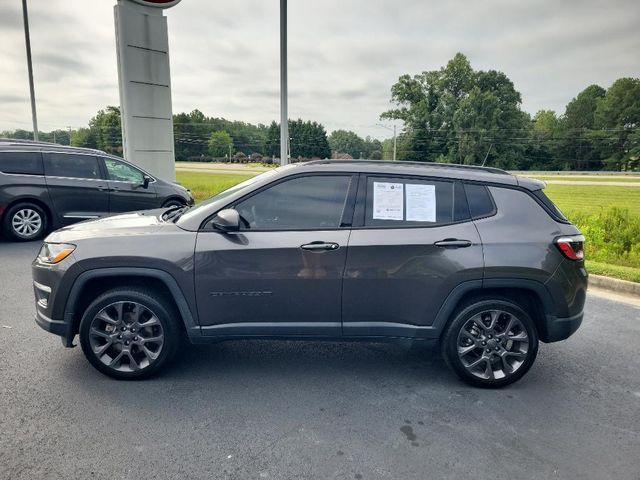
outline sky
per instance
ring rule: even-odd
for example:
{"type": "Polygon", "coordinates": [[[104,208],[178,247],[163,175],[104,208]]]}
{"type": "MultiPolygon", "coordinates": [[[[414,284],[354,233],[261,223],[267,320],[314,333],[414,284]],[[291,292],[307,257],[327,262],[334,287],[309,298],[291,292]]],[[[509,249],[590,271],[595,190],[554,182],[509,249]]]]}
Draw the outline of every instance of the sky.
{"type": "MultiPolygon", "coordinates": [[[[568,102],[587,86],[595,83],[607,88],[617,77],[640,77],[640,3],[635,0],[542,0],[523,2],[508,0],[456,0],[429,2],[422,0],[289,0],[289,117],[320,121],[329,131],[342,128],[381,139],[391,134],[380,125],[379,115],[390,107],[390,89],[401,74],[413,74],[440,68],[459,51],[467,55],[474,69],[497,69],[510,77],[523,98],[522,108],[530,113],[549,108],[561,114],[568,102]]],[[[164,13],[168,16],[174,114],[198,109],[207,115],[264,124],[279,118],[279,0],[184,0],[164,13]]],[[[114,0],[28,0],[39,130],[85,126],[98,109],[119,104],[113,11],[114,0]]],[[[0,0],[0,129],[31,128],[28,82],[20,0],[0,0]]]]}

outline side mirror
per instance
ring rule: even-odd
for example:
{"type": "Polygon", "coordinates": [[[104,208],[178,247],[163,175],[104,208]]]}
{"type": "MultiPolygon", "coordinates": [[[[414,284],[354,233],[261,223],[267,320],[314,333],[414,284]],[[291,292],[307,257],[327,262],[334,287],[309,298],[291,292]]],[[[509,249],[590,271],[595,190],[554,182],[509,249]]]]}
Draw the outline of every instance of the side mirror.
{"type": "Polygon", "coordinates": [[[231,232],[238,231],[240,227],[240,215],[236,210],[232,209],[225,209],[218,212],[211,222],[212,226],[216,229],[225,232],[231,232]]]}
{"type": "Polygon", "coordinates": [[[143,178],[143,182],[142,186],[145,190],[146,189],[149,187],[149,183],[151,182],[151,178],[149,176],[145,175],[143,178]]]}

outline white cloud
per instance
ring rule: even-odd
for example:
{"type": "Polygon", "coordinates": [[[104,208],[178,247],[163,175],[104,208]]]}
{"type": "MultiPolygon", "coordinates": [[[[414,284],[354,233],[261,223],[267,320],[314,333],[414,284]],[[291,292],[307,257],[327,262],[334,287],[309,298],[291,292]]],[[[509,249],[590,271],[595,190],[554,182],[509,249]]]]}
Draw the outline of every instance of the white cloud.
{"type": "MultiPolygon", "coordinates": [[[[289,2],[289,46],[290,116],[319,120],[329,129],[350,128],[364,135],[387,136],[388,132],[375,126],[381,113],[389,107],[389,90],[400,74],[439,68],[459,50],[467,55],[475,68],[504,70],[522,94],[524,109],[532,113],[540,109],[553,109],[561,113],[569,100],[589,84],[596,83],[606,87],[621,76],[637,76],[640,69],[640,40],[635,23],[640,16],[640,4],[631,0],[514,2],[506,0],[429,2],[422,0],[324,0],[294,0],[289,2]]],[[[198,108],[208,115],[265,123],[279,117],[279,3],[275,0],[185,0],[165,14],[169,16],[174,112],[198,108]]],[[[52,0],[29,2],[39,120],[42,130],[84,125],[99,108],[118,103],[118,99],[112,1],[52,0]]],[[[31,126],[20,3],[0,0],[0,60],[0,130],[31,126]]]]}

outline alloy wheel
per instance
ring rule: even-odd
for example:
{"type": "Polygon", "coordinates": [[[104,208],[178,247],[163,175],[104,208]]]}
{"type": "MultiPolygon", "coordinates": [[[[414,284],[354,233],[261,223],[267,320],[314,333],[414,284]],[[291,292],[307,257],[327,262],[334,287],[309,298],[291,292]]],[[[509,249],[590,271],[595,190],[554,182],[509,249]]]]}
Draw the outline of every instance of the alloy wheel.
{"type": "Polygon", "coordinates": [[[14,232],[22,238],[29,238],[38,234],[42,228],[43,221],[40,213],[33,209],[29,208],[24,208],[17,211],[13,216],[11,222],[14,232]]]}
{"type": "Polygon", "coordinates": [[[111,304],[103,308],[92,320],[89,330],[89,344],[94,355],[104,364],[111,369],[121,372],[134,372],[147,368],[155,362],[161,354],[164,344],[164,332],[160,320],[150,309],[139,303],[131,301],[119,301],[111,304]]]}
{"type": "Polygon", "coordinates": [[[530,340],[523,322],[511,313],[503,310],[488,310],[477,314],[468,319],[459,332],[457,339],[457,352],[460,360],[465,369],[475,377],[485,380],[498,380],[506,378],[516,373],[523,365],[528,355],[530,347],[530,340]]]}

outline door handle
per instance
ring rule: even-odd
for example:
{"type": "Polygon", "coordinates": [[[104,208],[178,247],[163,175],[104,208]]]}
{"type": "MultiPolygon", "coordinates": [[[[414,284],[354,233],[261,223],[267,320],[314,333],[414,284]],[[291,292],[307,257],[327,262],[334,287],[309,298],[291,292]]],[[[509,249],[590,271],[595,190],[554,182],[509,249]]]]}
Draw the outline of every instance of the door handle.
{"type": "Polygon", "coordinates": [[[472,242],[468,240],[464,240],[448,238],[440,241],[435,242],[434,245],[435,246],[443,248],[466,248],[471,246],[472,242]]]}
{"type": "Polygon", "coordinates": [[[98,187],[97,185],[97,189],[101,191],[109,191],[109,188],[108,187],[103,185],[99,185],[98,187]]]}
{"type": "Polygon", "coordinates": [[[301,249],[311,251],[330,251],[339,249],[339,244],[335,243],[328,242],[316,241],[317,242],[312,242],[308,244],[304,244],[300,246],[301,249]]]}

